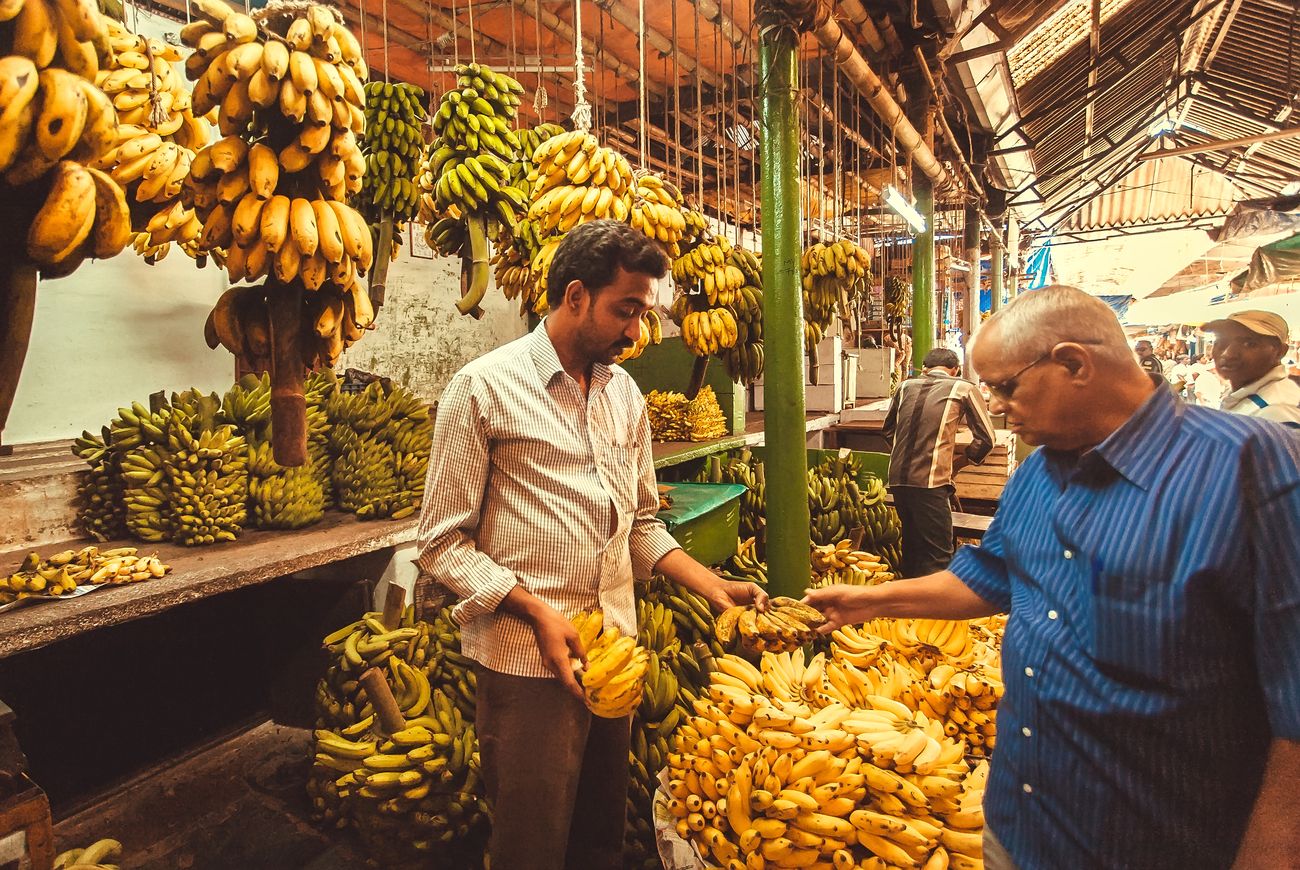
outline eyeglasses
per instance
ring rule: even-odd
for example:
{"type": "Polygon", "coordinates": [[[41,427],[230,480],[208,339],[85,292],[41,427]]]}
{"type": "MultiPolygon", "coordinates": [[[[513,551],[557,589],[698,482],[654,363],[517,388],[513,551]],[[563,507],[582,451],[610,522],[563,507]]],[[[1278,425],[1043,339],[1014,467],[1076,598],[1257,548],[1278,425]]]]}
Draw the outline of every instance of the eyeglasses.
{"type": "Polygon", "coordinates": [[[1019,385],[1019,378],[1030,370],[1051,358],[1055,351],[1061,344],[1070,343],[1092,345],[1102,345],[1102,341],[1098,339],[1070,339],[1058,343],[1041,356],[1019,370],[1010,377],[998,382],[983,382],[991,395],[1000,401],[1007,402],[1011,400],[1019,385]]]}

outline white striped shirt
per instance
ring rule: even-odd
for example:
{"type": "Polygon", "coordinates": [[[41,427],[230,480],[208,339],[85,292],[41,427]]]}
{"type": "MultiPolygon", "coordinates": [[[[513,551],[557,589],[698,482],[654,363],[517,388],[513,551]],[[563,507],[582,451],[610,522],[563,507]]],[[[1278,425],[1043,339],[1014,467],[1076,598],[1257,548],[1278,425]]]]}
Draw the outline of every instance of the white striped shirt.
{"type": "Polygon", "coordinates": [[[598,605],[621,631],[636,634],[633,575],[646,577],[665,554],[679,546],[657,518],[658,499],[644,399],[632,378],[618,366],[594,365],[587,397],[561,364],[543,322],[533,332],[469,363],[450,381],[439,403],[418,537],[418,565],[462,599],[452,613],[462,627],[463,653],[492,670],[519,676],[548,677],[530,624],[497,608],[516,583],[567,617],[598,605]]]}
{"type": "Polygon", "coordinates": [[[1300,386],[1290,379],[1287,367],[1279,365],[1258,380],[1223,395],[1221,410],[1281,423],[1293,429],[1300,429],[1300,386]]]}

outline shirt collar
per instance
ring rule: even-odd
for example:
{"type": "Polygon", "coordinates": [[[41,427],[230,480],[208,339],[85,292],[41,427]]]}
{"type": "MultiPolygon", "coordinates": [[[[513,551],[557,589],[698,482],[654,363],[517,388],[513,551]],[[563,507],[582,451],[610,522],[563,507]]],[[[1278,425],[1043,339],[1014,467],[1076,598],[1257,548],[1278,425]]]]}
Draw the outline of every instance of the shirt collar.
{"type": "Polygon", "coordinates": [[[1140,489],[1147,490],[1158,466],[1153,460],[1163,454],[1165,448],[1175,435],[1182,418],[1184,407],[1167,385],[1162,385],[1117,429],[1091,452],[1140,489]]]}
{"type": "MultiPolygon", "coordinates": [[[[529,348],[531,356],[544,386],[549,386],[557,374],[565,373],[547,329],[547,318],[543,318],[530,335],[529,348]]],[[[591,385],[592,389],[601,389],[612,379],[612,371],[609,366],[597,363],[592,366],[591,385]]]]}
{"type": "Polygon", "coordinates": [[[1266,385],[1289,377],[1286,367],[1282,365],[1278,365],[1261,378],[1236,390],[1232,391],[1225,395],[1224,402],[1238,402],[1247,397],[1258,392],[1266,385]]]}

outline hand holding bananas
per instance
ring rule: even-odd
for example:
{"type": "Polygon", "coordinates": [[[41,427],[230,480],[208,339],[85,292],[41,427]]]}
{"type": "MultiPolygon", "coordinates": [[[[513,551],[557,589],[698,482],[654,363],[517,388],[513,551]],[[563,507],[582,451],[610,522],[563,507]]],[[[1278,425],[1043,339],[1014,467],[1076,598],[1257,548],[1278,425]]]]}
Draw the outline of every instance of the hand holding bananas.
{"type": "Polygon", "coordinates": [[[603,611],[597,609],[581,612],[571,619],[584,654],[582,659],[574,662],[574,669],[580,676],[585,703],[596,716],[615,719],[630,716],[640,704],[649,655],[646,649],[638,645],[636,636],[623,635],[614,625],[605,626],[603,611]]]}
{"type": "Polygon", "coordinates": [[[752,650],[774,652],[794,650],[812,641],[826,620],[817,610],[791,598],[779,596],[771,599],[769,607],[764,612],[753,606],[740,606],[730,607],[717,617],[715,629],[717,640],[726,647],[739,636],[741,643],[752,650]]]}

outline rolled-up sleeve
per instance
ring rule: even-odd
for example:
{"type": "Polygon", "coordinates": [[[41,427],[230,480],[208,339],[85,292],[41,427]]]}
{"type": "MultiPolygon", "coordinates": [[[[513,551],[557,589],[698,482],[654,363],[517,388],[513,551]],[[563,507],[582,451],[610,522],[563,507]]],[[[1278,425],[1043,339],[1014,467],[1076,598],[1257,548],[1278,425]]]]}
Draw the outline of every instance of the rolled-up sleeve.
{"type": "Polygon", "coordinates": [[[660,560],[668,553],[681,547],[657,517],[659,506],[658,488],[653,463],[651,431],[643,403],[640,403],[635,447],[638,470],[636,512],[630,533],[630,552],[634,575],[643,579],[649,577],[660,560]]]}
{"type": "Polygon", "coordinates": [[[1279,444],[1280,439],[1269,439],[1253,456],[1256,497],[1251,507],[1250,546],[1255,562],[1253,600],[1254,648],[1256,663],[1273,737],[1300,741],[1300,470],[1300,450],[1293,444],[1279,444]]]}
{"type": "Polygon", "coordinates": [[[1010,610],[1011,600],[1010,580],[1007,571],[998,517],[995,516],[979,546],[963,546],[954,556],[948,568],[964,584],[983,599],[1005,612],[1010,610]]]}
{"type": "Polygon", "coordinates": [[[474,538],[480,519],[484,494],[490,473],[488,424],[482,399],[471,376],[461,374],[454,378],[446,389],[438,406],[419,527],[417,565],[461,598],[452,615],[461,625],[494,610],[518,583],[514,573],[478,550],[474,538]]]}

